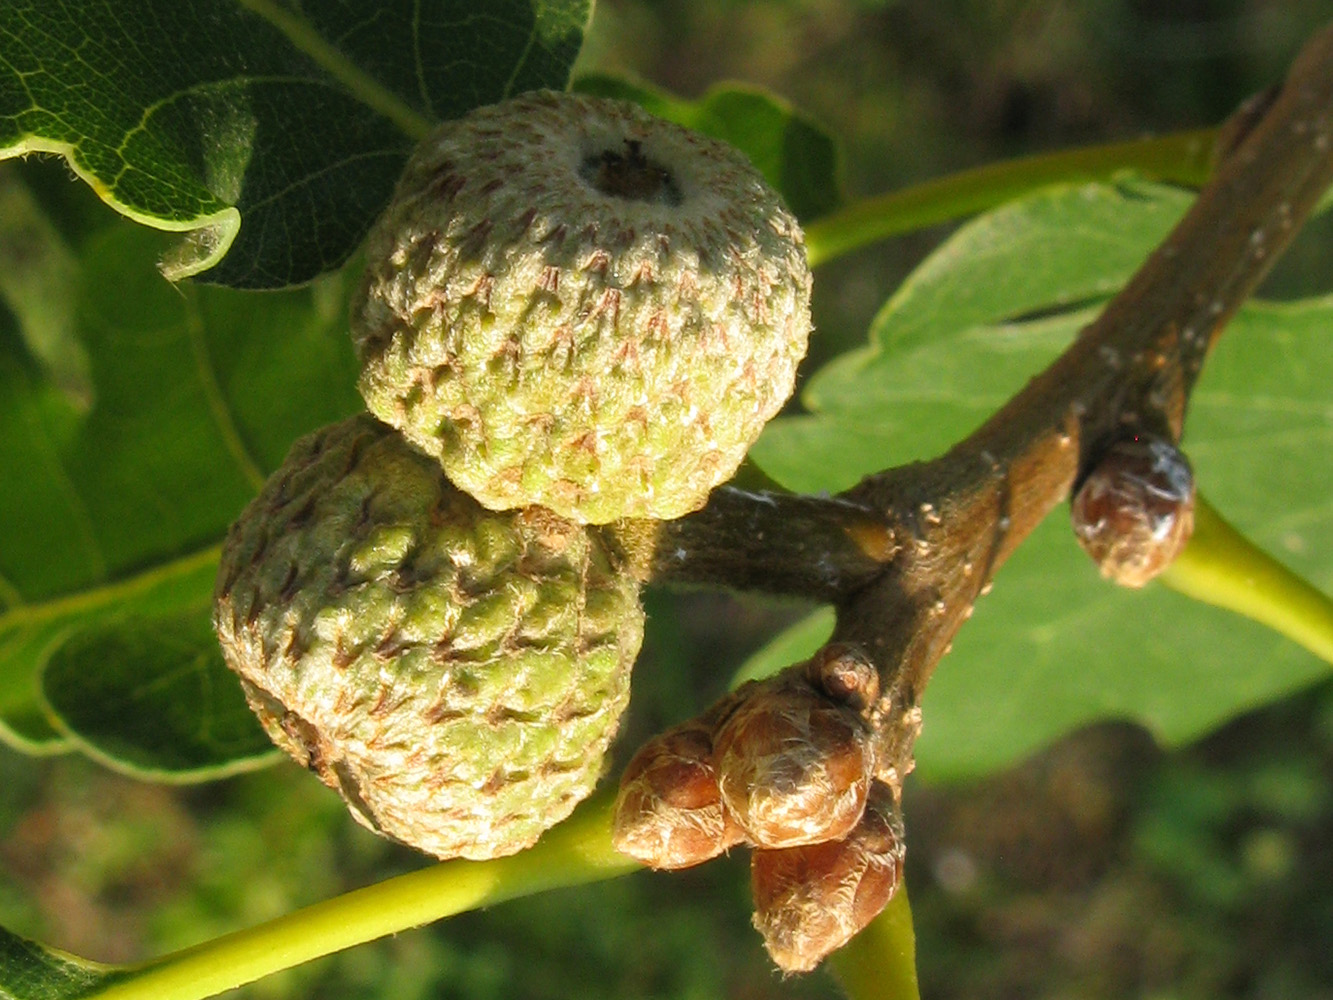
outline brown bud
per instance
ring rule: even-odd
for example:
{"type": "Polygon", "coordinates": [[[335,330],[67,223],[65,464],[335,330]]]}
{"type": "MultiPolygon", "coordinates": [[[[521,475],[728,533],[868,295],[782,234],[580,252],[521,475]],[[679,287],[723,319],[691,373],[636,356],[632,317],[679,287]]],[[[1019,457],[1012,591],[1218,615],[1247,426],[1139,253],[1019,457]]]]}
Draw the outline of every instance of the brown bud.
{"type": "Polygon", "coordinates": [[[657,736],[642,746],[623,773],[614,816],[613,843],[617,850],[657,869],[686,868],[713,858],[743,840],[743,833],[724,807],[712,758],[712,712],[699,719],[690,720],[657,736]]]}
{"type": "Polygon", "coordinates": [[[755,906],[754,921],[774,962],[785,972],[811,971],[830,953],[842,946],[883,910],[901,882],[905,849],[902,821],[890,789],[877,781],[871,789],[863,819],[845,839],[783,850],[758,850],[752,855],[752,888],[755,906]]]}
{"type": "Polygon", "coordinates": [[[833,700],[859,710],[867,710],[879,697],[879,678],[876,669],[860,647],[846,643],[829,643],[806,663],[806,676],[815,687],[833,700]]]}
{"type": "Polygon", "coordinates": [[[1194,482],[1188,460],[1173,444],[1159,437],[1141,436],[1114,444],[1087,476],[1071,502],[1071,516],[1076,537],[1101,570],[1102,575],[1125,587],[1141,587],[1167,568],[1184,547],[1193,531],[1194,482]]]}
{"type": "Polygon", "coordinates": [[[832,701],[808,684],[799,667],[775,678],[741,689],[742,703],[722,724],[713,743],[723,801],[754,845],[769,848],[789,847],[842,837],[860,820],[873,771],[874,759],[869,726],[854,710],[832,701]]]}

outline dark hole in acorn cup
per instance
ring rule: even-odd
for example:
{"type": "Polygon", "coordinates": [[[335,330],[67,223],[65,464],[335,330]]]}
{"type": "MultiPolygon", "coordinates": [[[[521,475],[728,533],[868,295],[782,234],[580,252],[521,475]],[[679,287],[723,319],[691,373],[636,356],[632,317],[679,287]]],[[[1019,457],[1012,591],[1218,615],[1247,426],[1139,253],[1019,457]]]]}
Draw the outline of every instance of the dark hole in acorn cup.
{"type": "Polygon", "coordinates": [[[658,203],[673,207],[682,203],[681,193],[671,173],[665,168],[645,157],[638,141],[626,139],[623,151],[609,149],[585,158],[580,173],[584,180],[601,193],[622,199],[658,203]]]}

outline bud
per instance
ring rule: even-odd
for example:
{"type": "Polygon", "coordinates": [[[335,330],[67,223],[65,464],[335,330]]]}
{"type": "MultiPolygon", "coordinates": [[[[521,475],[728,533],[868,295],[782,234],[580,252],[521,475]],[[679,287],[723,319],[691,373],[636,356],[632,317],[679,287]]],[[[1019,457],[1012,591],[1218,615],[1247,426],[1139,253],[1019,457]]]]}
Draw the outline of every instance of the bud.
{"type": "Polygon", "coordinates": [[[658,735],[641,747],[624,772],[616,804],[612,841],[617,850],[659,870],[694,866],[717,856],[743,840],[743,832],[724,807],[713,761],[713,711],[703,717],[692,719],[658,735]]]}
{"type": "Polygon", "coordinates": [[[889,786],[876,782],[870,791],[863,819],[845,839],[780,850],[758,850],[752,856],[752,888],[755,906],[754,924],[763,936],[768,953],[784,972],[812,971],[828,954],[844,945],[883,910],[901,882],[905,852],[903,824],[889,786]]]}
{"type": "Polygon", "coordinates": [[[846,643],[829,643],[806,663],[806,676],[813,685],[831,699],[861,711],[870,708],[879,697],[879,677],[874,665],[859,647],[846,643]]]}
{"type": "Polygon", "coordinates": [[[1183,453],[1165,438],[1142,436],[1114,444],[1091,470],[1071,501],[1071,517],[1078,542],[1100,568],[1102,576],[1126,587],[1141,587],[1167,568],[1184,548],[1193,530],[1194,483],[1190,466],[1183,453]]]}
{"type": "Polygon", "coordinates": [[[854,710],[836,703],[809,684],[803,673],[808,665],[741,689],[742,702],[720,727],[714,740],[715,758],[723,800],[752,843],[759,847],[778,848],[809,844],[844,836],[860,820],[873,771],[874,757],[869,726],[854,710]]]}

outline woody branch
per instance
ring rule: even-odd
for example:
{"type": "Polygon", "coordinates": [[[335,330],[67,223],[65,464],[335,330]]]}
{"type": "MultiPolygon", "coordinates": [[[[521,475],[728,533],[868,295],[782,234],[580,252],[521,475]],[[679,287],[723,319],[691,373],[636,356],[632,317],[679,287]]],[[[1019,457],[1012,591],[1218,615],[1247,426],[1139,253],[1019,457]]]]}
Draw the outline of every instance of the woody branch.
{"type": "Polygon", "coordinates": [[[1125,441],[1147,438],[1176,455],[1191,389],[1221,329],[1267,273],[1333,179],[1333,33],[1330,27],[1306,45],[1281,89],[1246,106],[1223,128],[1216,171],[1190,210],[1125,287],[1060,357],[974,433],[935,460],[888,469],[831,499],[718,489],[702,512],[665,524],[623,523],[612,528],[642,579],[716,584],[804,596],[835,604],[838,619],[832,640],[814,657],[762,682],[752,682],[642,747],[622,777],[614,834],[617,848],[657,868],[700,863],[740,842],[751,845],[755,921],[774,960],[787,971],[810,969],[864,926],[891,898],[902,876],[901,791],[921,725],[920,700],[932,672],[1000,565],[1077,483],[1099,479],[1125,455],[1125,441]]]}

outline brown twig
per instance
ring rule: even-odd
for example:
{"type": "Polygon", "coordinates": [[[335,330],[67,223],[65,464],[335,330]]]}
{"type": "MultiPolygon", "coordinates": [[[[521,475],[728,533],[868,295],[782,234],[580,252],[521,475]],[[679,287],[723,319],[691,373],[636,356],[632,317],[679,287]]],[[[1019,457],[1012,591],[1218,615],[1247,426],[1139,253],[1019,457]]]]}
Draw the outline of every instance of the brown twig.
{"type": "MultiPolygon", "coordinates": [[[[871,477],[849,493],[850,498],[883,510],[899,532],[910,523],[917,535],[878,582],[841,606],[835,640],[864,643],[882,671],[888,717],[910,716],[936,664],[996,569],[1114,441],[1138,434],[1159,434],[1179,442],[1189,395],[1208,351],[1229,319],[1262,280],[1333,179],[1333,27],[1315,36],[1299,54],[1284,85],[1256,122],[1250,107],[1240,113],[1247,131],[1236,140],[1187,214],[1123,289],[1065,353],[971,436],[936,461],[871,477]]],[[[915,733],[883,736],[907,755],[915,733]]]]}
{"type": "MultiPolygon", "coordinates": [[[[835,498],[718,490],[705,509],[672,523],[619,525],[617,529],[641,577],[660,582],[707,583],[800,596],[839,604],[836,640],[865,646],[881,671],[885,715],[911,720],[929,675],[998,567],[1115,440],[1146,432],[1178,442],[1191,389],[1214,340],[1288,244],[1333,177],[1333,28],[1308,41],[1278,92],[1242,109],[1223,129],[1228,138],[1215,173],[1183,219],[1103,312],[1058,359],[972,435],[938,459],[884,471],[835,498]]],[[[890,754],[906,767],[914,734],[902,732],[890,754]]]]}
{"type": "MultiPolygon", "coordinates": [[[[794,594],[836,604],[838,617],[833,639],[815,657],[762,682],[751,682],[684,727],[692,736],[689,755],[664,737],[647,745],[627,772],[638,779],[623,786],[616,821],[618,846],[651,865],[674,866],[698,862],[740,839],[753,846],[756,901],[770,953],[786,969],[808,969],[857,930],[883,903],[857,905],[869,857],[888,873],[902,854],[896,811],[921,723],[919,703],[933,670],[1001,564],[1044,517],[1095,469],[1102,475],[1115,457],[1133,463],[1162,451],[1175,457],[1191,389],[1218,333],[1282,253],[1333,177],[1333,26],[1307,43],[1280,90],[1244,106],[1222,130],[1218,167],[1191,209],[1124,288],[1061,356],[969,437],[936,460],[885,470],[833,499],[718,490],[703,511],[668,524],[625,523],[611,528],[642,579],[708,583],[794,594]],[[692,837],[703,808],[712,820],[709,837],[692,837]],[[875,816],[861,812],[874,791],[883,806],[875,816]],[[1155,447],[1126,451],[1125,441],[1148,437],[1155,447]],[[864,857],[852,849],[860,838],[878,845],[864,857]],[[846,881],[821,877],[823,870],[850,873],[846,881]]],[[[1094,508],[1122,495],[1115,489],[1092,498],[1094,508]]]]}
{"type": "Polygon", "coordinates": [[[724,486],[713,493],[704,509],[674,521],[623,521],[608,529],[626,552],[637,576],[644,581],[704,584],[804,598],[834,604],[875,580],[899,550],[898,539],[882,512],[869,504],[839,497],[814,497],[767,491],[754,493],[724,486]]]}

